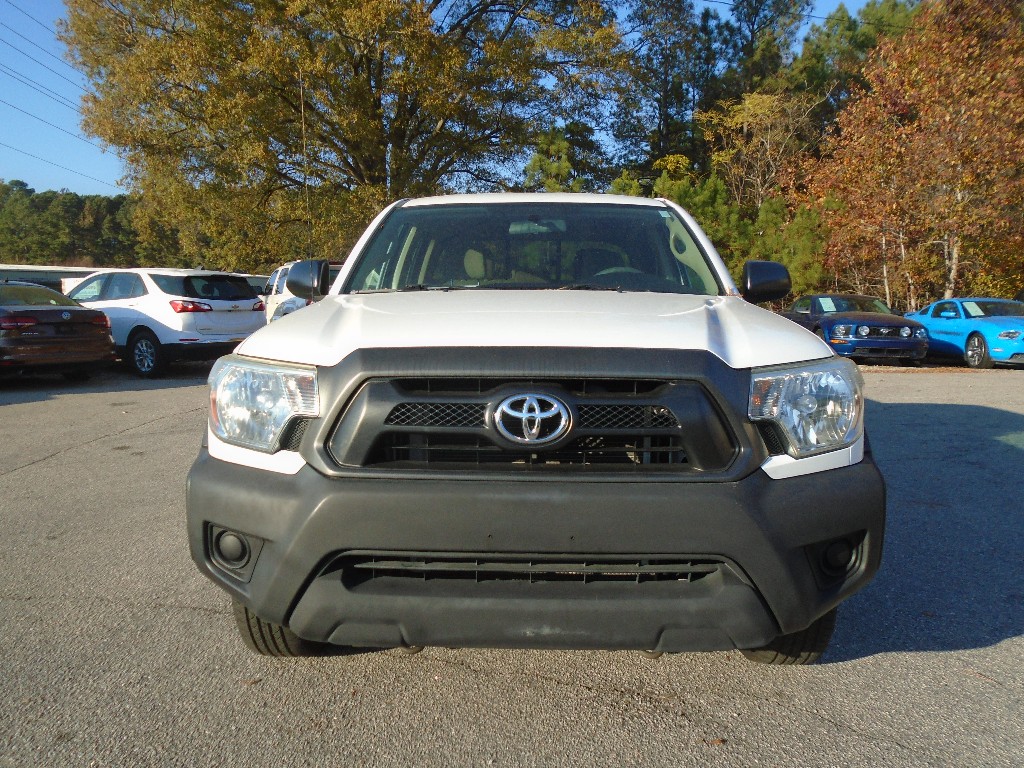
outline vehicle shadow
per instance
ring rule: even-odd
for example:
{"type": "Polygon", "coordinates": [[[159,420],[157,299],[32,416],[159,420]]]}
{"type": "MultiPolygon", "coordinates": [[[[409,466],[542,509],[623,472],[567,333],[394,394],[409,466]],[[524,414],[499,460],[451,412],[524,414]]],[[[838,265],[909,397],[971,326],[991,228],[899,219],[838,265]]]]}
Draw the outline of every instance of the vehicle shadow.
{"type": "Polygon", "coordinates": [[[1024,541],[1021,508],[1024,486],[1024,415],[987,407],[940,404],[896,404],[868,401],[867,424],[874,456],[885,478],[888,495],[888,516],[882,566],[875,580],[840,609],[840,618],[827,661],[844,661],[886,652],[947,651],[987,647],[1024,634],[1024,583],[1020,567],[1024,541]]]}
{"type": "Polygon", "coordinates": [[[58,374],[33,375],[29,374],[0,378],[0,406],[7,404],[26,404],[36,402],[44,402],[65,394],[96,394],[173,389],[201,385],[207,381],[213,361],[171,364],[161,378],[143,379],[130,371],[127,366],[119,363],[93,374],[85,381],[68,380],[58,374]]]}

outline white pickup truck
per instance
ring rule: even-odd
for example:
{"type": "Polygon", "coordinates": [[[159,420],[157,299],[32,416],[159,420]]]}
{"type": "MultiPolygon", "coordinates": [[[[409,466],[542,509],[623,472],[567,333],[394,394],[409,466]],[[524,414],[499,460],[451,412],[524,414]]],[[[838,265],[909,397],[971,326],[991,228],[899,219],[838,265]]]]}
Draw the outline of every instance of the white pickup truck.
{"type": "Polygon", "coordinates": [[[786,295],[790,276],[779,263],[749,262],[739,291],[711,243],[686,211],[668,201],[597,195],[453,195],[396,202],[375,218],[330,287],[326,262],[301,262],[289,271],[288,290],[315,303],[260,330],[214,366],[209,428],[188,480],[187,511],[191,552],[199,568],[233,597],[238,628],[251,649],[269,655],[321,654],[339,646],[630,649],[651,653],[738,648],[757,662],[801,664],[817,660],[830,640],[838,604],[870,580],[880,563],[885,513],[885,486],[866,445],[860,373],[812,333],[754,304],[786,295]]]}

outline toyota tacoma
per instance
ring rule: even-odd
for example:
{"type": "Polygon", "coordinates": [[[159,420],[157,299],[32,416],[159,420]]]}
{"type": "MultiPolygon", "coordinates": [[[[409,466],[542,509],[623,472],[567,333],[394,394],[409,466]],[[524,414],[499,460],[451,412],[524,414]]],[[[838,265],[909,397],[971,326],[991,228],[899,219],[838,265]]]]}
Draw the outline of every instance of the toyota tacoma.
{"type": "Polygon", "coordinates": [[[211,369],[209,427],[187,482],[187,520],[191,554],[202,572],[230,594],[239,631],[251,650],[278,657],[322,653],[341,646],[416,650],[425,646],[636,650],[649,653],[737,649],[756,662],[799,664],[816,661],[831,638],[838,604],[867,583],[880,565],[885,513],[885,485],[866,444],[862,380],[854,363],[836,356],[814,333],[755,305],[787,295],[791,279],[780,263],[748,261],[739,288],[694,218],[670,201],[599,195],[451,195],[394,202],[372,222],[330,286],[327,262],[303,261],[289,272],[288,290],[314,302],[253,334],[211,369]]]}

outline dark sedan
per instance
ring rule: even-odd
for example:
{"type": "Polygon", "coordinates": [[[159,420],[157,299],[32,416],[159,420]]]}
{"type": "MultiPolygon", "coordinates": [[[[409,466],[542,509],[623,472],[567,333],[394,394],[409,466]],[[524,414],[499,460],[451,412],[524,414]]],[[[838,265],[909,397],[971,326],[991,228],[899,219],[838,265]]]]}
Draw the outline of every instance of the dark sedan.
{"type": "Polygon", "coordinates": [[[33,283],[4,280],[0,282],[0,376],[27,372],[40,373],[60,373],[71,379],[85,379],[90,372],[109,365],[114,359],[114,347],[108,319],[101,311],[88,309],[58,292],[33,283]]]}
{"type": "Polygon", "coordinates": [[[871,296],[847,294],[821,294],[800,297],[783,315],[814,332],[826,341],[836,353],[845,357],[861,359],[893,359],[908,363],[920,361],[926,356],[928,347],[928,335],[922,324],[894,313],[882,300],[871,296]]]}

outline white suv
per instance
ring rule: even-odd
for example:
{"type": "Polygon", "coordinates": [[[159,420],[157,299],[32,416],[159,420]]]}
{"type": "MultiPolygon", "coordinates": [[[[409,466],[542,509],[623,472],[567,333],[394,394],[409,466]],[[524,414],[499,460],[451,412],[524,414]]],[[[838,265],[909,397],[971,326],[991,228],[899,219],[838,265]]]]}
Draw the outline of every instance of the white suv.
{"type": "Polygon", "coordinates": [[[85,306],[103,311],[110,320],[112,334],[119,353],[139,375],[147,377],[159,375],[168,362],[180,359],[201,360],[212,359],[229,352],[252,332],[265,325],[264,304],[244,277],[221,272],[155,268],[148,269],[106,270],[92,274],[69,292],[69,296],[85,306]]]}

